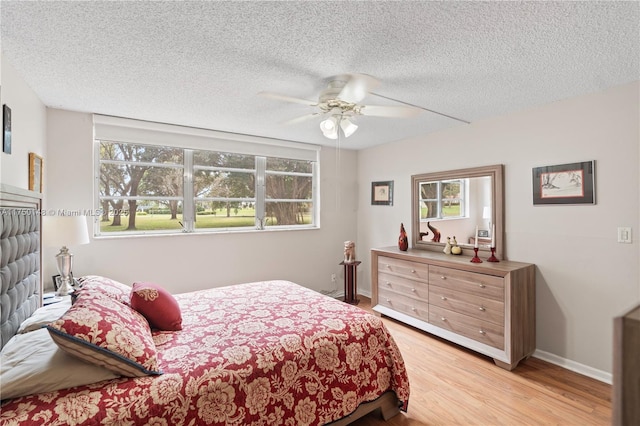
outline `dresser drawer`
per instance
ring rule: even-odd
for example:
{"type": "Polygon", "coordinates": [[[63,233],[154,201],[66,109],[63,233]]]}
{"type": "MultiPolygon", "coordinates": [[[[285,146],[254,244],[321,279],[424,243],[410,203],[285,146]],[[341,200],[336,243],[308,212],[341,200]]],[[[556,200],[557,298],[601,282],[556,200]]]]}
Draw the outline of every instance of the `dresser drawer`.
{"type": "Polygon", "coordinates": [[[406,314],[424,321],[428,321],[429,317],[428,313],[429,309],[429,306],[427,302],[407,295],[399,294],[380,287],[379,291],[378,304],[385,306],[399,312],[406,314]]]}
{"type": "Polygon", "coordinates": [[[504,328],[495,324],[480,320],[469,316],[431,305],[429,309],[429,323],[439,327],[453,332],[501,350],[504,350],[504,328]]]}
{"type": "Polygon", "coordinates": [[[449,310],[468,315],[475,318],[493,323],[502,326],[504,325],[504,302],[463,292],[444,287],[439,287],[434,285],[429,287],[429,300],[431,304],[449,310]]]}
{"type": "Polygon", "coordinates": [[[403,260],[382,256],[378,257],[378,269],[379,273],[385,273],[412,279],[418,279],[427,282],[429,278],[429,265],[421,263],[403,260]]]}
{"type": "Polygon", "coordinates": [[[410,297],[420,299],[426,302],[428,301],[429,294],[428,285],[427,283],[393,275],[382,272],[380,272],[378,276],[378,287],[379,291],[383,290],[410,297]]]}
{"type": "Polygon", "coordinates": [[[429,273],[429,284],[475,295],[504,302],[504,279],[499,277],[437,266],[430,266],[429,273]]]}

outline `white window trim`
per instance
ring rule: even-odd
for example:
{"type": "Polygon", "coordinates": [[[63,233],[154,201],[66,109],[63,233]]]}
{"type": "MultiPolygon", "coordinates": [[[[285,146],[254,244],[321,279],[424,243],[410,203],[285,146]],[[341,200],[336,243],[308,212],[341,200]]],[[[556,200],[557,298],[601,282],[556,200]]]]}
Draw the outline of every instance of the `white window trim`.
{"type": "MultiPolygon", "coordinates": [[[[432,181],[437,183],[437,192],[438,196],[437,199],[419,199],[419,206],[425,201],[429,201],[432,200],[437,202],[438,216],[434,218],[420,218],[420,222],[425,223],[431,221],[443,221],[464,219],[468,218],[468,210],[467,201],[469,197],[469,179],[465,178],[448,179],[436,181],[432,181]],[[453,182],[454,181],[460,181],[463,187],[462,190],[463,196],[459,199],[461,203],[461,212],[460,216],[452,217],[442,217],[441,213],[444,201],[442,197],[442,187],[443,183],[453,182]]],[[[424,182],[426,184],[433,182],[424,182]]]]}
{"type": "Polygon", "coordinates": [[[188,127],[109,116],[95,114],[93,118],[94,124],[94,139],[110,140],[127,143],[186,148],[202,150],[212,150],[249,155],[256,155],[312,161],[318,162],[321,146],[291,141],[188,127]]]}
{"type": "MultiPolygon", "coordinates": [[[[174,147],[184,149],[185,186],[183,190],[184,201],[188,198],[198,202],[193,195],[193,178],[191,171],[201,166],[193,166],[193,150],[201,150],[309,161],[313,162],[312,179],[313,225],[261,227],[256,216],[256,227],[202,229],[195,227],[193,213],[183,207],[183,219],[187,225],[182,231],[145,231],[133,232],[129,231],[106,233],[100,233],[100,216],[95,216],[94,227],[95,238],[134,237],[157,235],[202,234],[280,230],[304,230],[320,228],[319,155],[321,146],[284,140],[232,133],[117,117],[94,114],[93,118],[94,126],[93,142],[94,146],[94,204],[97,210],[101,209],[99,172],[101,162],[100,158],[99,141],[105,141],[146,145],[174,147]]],[[[256,215],[260,211],[264,211],[264,203],[278,200],[264,200],[265,183],[263,179],[256,179],[256,215]],[[258,204],[262,204],[262,209],[258,211],[258,204]]],[[[152,163],[153,167],[183,167],[174,165],[167,165],[152,163]]],[[[113,197],[126,199],[137,198],[142,199],[150,197],[113,197]]],[[[264,175],[281,173],[265,171],[264,175]]],[[[295,202],[304,200],[281,200],[295,202]]],[[[173,197],[158,197],[165,200],[173,197]]],[[[298,174],[282,172],[289,175],[298,174]]]]}

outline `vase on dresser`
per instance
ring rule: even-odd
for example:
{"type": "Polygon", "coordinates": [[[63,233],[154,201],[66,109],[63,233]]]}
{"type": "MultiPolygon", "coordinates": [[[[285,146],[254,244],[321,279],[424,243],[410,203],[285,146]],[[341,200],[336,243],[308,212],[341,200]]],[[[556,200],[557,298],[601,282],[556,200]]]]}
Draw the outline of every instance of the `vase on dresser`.
{"type": "Polygon", "coordinates": [[[398,248],[402,251],[407,251],[408,249],[408,239],[407,234],[403,225],[403,223],[401,223],[400,229],[400,233],[398,241],[398,248]]]}

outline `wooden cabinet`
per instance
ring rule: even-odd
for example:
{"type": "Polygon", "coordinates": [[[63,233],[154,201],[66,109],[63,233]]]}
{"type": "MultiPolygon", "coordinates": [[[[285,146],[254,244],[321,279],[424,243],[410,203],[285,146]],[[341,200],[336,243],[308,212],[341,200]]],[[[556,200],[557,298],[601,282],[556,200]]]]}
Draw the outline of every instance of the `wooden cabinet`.
{"type": "Polygon", "coordinates": [[[531,355],[535,349],[535,267],[531,264],[511,261],[471,263],[469,257],[448,255],[441,253],[419,250],[400,251],[395,247],[372,249],[372,307],[377,313],[388,316],[491,357],[498,366],[510,370],[516,367],[521,360],[531,355]]]}
{"type": "Polygon", "coordinates": [[[625,314],[614,319],[614,343],[613,374],[613,392],[612,405],[613,419],[612,424],[615,426],[636,425],[640,424],[640,385],[640,305],[625,314]]]}

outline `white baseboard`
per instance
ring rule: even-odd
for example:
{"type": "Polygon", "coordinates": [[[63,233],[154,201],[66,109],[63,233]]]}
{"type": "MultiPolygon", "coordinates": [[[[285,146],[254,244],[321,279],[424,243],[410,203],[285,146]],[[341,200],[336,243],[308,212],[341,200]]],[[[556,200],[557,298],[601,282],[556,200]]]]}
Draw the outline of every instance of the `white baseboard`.
{"type": "Polygon", "coordinates": [[[566,359],[551,353],[539,350],[535,350],[532,356],[567,369],[611,385],[613,381],[612,374],[605,372],[571,360],[566,359]]]}
{"type": "Polygon", "coordinates": [[[369,298],[371,298],[371,292],[367,290],[363,290],[365,291],[359,289],[358,292],[358,294],[360,294],[369,298]]]}
{"type": "MultiPolygon", "coordinates": [[[[600,381],[611,385],[613,382],[612,374],[565,358],[563,358],[557,355],[537,349],[532,356],[569,370],[600,381]]],[[[370,291],[358,290],[358,294],[371,298],[370,291]]]]}

